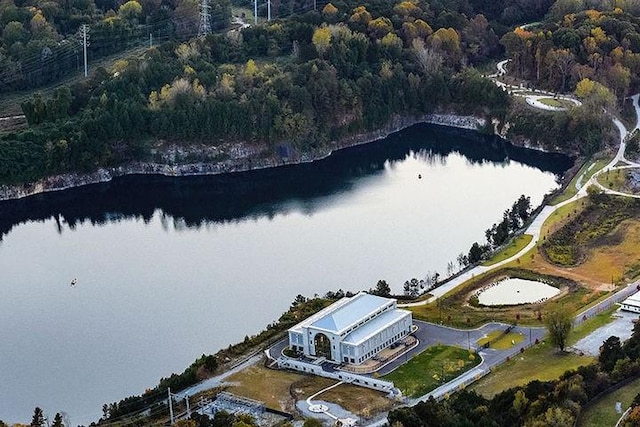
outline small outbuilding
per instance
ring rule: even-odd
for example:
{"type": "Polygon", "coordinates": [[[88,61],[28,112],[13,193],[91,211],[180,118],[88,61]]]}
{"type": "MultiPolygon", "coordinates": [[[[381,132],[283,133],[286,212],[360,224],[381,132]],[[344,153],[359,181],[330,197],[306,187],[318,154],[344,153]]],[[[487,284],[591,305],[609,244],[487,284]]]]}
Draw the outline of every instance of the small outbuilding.
{"type": "Polygon", "coordinates": [[[638,292],[625,299],[621,304],[621,309],[627,311],[636,313],[640,313],[640,292],[638,292]]]}

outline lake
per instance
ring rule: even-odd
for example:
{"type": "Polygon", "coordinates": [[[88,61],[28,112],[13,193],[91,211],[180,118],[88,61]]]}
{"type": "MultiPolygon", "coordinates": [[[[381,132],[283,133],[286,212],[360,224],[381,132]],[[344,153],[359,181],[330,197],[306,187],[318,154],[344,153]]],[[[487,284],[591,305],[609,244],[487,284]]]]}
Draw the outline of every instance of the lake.
{"type": "Polygon", "coordinates": [[[72,426],[98,420],[103,405],[155,386],[160,378],[182,370],[203,353],[212,353],[263,329],[285,311],[298,294],[310,296],[340,289],[355,291],[372,288],[380,278],[388,281],[396,292],[401,292],[403,281],[437,271],[444,276],[448,264],[475,241],[484,241],[484,231],[502,218],[502,214],[522,193],[531,197],[533,207],[540,203],[544,194],[557,187],[556,176],[571,166],[571,158],[518,148],[496,138],[429,125],[418,125],[377,142],[338,152],[324,160],[304,165],[210,177],[169,178],[154,176],[125,177],[112,182],[0,204],[0,343],[0,420],[29,423],[35,406],[41,406],[51,421],[56,412],[66,412],[72,426]]]}

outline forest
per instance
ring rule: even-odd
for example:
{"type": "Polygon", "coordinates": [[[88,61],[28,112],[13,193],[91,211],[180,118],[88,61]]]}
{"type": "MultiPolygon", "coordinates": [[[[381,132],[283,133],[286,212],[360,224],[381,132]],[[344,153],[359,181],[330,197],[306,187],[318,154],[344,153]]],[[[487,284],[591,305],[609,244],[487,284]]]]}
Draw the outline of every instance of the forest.
{"type": "MultiPolygon", "coordinates": [[[[215,147],[226,142],[241,142],[267,158],[285,151],[301,154],[322,151],[333,141],[382,128],[395,117],[416,117],[437,111],[480,116],[504,125],[508,138],[533,140],[546,149],[588,155],[602,148],[611,124],[600,108],[616,111],[637,80],[636,58],[640,53],[637,17],[623,10],[628,4],[571,1],[571,10],[551,1],[526,2],[510,0],[488,2],[468,0],[335,2],[319,4],[316,10],[294,2],[274,2],[274,10],[285,16],[240,30],[216,31],[204,37],[190,38],[199,19],[195,0],[110,2],[93,0],[56,2],[3,0],[0,6],[3,29],[0,54],[3,72],[1,89],[34,88],[64,74],[65,65],[49,71],[42,59],[76,61],[77,54],[67,56],[54,50],[77,40],[78,28],[87,21],[92,27],[92,56],[120,51],[152,25],[163,26],[166,41],[144,51],[141,55],[117,61],[112,70],[97,69],[89,78],[59,87],[50,97],[36,95],[21,103],[29,128],[0,134],[0,184],[21,184],[64,172],[84,172],[134,161],[150,161],[157,143],[200,144],[215,147]],[[532,114],[484,75],[504,53],[513,58],[511,78],[559,91],[575,91],[585,104],[561,115],[532,114]],[[540,30],[509,29],[519,22],[542,19],[540,30]],[[29,60],[39,56],[40,65],[30,72],[29,60]],[[183,30],[187,19],[191,30],[183,30]]],[[[213,0],[217,28],[228,27],[231,4],[213,0]]],[[[629,0],[629,10],[635,10],[637,0],[629,0]]]]}

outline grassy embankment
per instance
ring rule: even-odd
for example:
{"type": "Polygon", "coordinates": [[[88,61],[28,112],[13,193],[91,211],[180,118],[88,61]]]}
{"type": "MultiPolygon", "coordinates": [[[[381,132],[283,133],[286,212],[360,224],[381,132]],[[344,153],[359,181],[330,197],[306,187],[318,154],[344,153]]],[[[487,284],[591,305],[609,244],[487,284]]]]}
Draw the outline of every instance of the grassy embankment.
{"type": "Polygon", "coordinates": [[[599,183],[606,188],[616,191],[622,192],[627,194],[640,195],[639,189],[637,185],[632,185],[631,174],[638,174],[638,170],[622,169],[616,169],[602,174],[597,177],[599,183]]]}
{"type": "Polygon", "coordinates": [[[481,265],[486,266],[490,266],[496,264],[505,260],[513,256],[519,252],[527,246],[532,240],[533,236],[528,234],[523,234],[512,240],[504,249],[497,253],[488,260],[482,263],[481,265]]]}
{"type": "MultiPolygon", "coordinates": [[[[609,295],[616,287],[610,281],[627,283],[640,273],[640,263],[634,260],[640,259],[640,224],[635,215],[621,221],[608,222],[603,219],[626,217],[637,209],[626,202],[609,199],[599,201],[599,205],[582,215],[589,202],[586,198],[558,209],[543,225],[540,244],[517,260],[504,267],[524,269],[531,272],[567,277],[583,284],[561,297],[548,302],[540,309],[544,312],[555,308],[577,312],[596,303],[609,295]],[[559,235],[570,241],[556,241],[552,244],[581,245],[584,252],[577,262],[568,266],[562,266],[550,263],[539,247],[548,240],[553,241],[559,235]],[[587,241],[580,239],[588,235],[587,241]]],[[[533,379],[548,380],[556,378],[565,371],[591,362],[594,358],[570,354],[559,353],[548,344],[544,343],[531,349],[500,367],[473,387],[483,394],[492,395],[511,386],[525,384],[533,379]],[[540,360],[547,361],[541,365],[540,360]]],[[[519,324],[536,324],[525,307],[495,310],[487,309],[475,309],[464,304],[468,293],[489,275],[485,274],[473,279],[447,296],[444,301],[452,305],[436,304],[414,308],[416,315],[438,321],[438,315],[445,322],[460,322],[460,316],[467,316],[470,324],[482,323],[483,319],[494,318],[503,320],[512,319],[515,309],[521,313],[519,324]],[[458,310],[462,312],[453,318],[458,310]]],[[[589,320],[572,332],[570,344],[611,320],[609,311],[589,320]]]]}
{"type": "Polygon", "coordinates": [[[610,159],[606,158],[600,158],[598,159],[592,159],[585,163],[575,175],[562,193],[551,200],[550,205],[556,205],[571,198],[576,195],[578,190],[576,186],[579,179],[582,186],[597,172],[609,163],[610,159]]]}
{"type": "MultiPolygon", "coordinates": [[[[572,353],[561,353],[548,342],[543,342],[528,349],[523,353],[500,366],[492,370],[491,374],[483,378],[469,388],[486,397],[491,397],[500,392],[512,387],[524,385],[533,380],[546,381],[556,379],[566,371],[592,363],[595,359],[590,356],[582,356],[572,353]]],[[[612,315],[616,308],[611,308],[584,322],[579,326],[572,330],[569,339],[569,344],[573,345],[580,339],[613,320],[612,315]]]]}
{"type": "Polygon", "coordinates": [[[486,336],[477,341],[478,346],[482,346],[487,343],[491,342],[491,348],[498,350],[504,350],[508,349],[521,342],[525,340],[523,334],[511,332],[503,335],[503,331],[498,330],[490,333],[486,336]]]}
{"type": "Polygon", "coordinates": [[[585,408],[583,413],[580,418],[577,426],[582,427],[614,426],[621,416],[615,410],[615,406],[616,402],[621,402],[623,411],[627,409],[630,405],[640,389],[640,379],[637,379],[604,397],[591,406],[585,408]]]}
{"type": "Polygon", "coordinates": [[[439,386],[457,377],[480,363],[481,359],[474,354],[465,349],[455,347],[436,345],[427,349],[383,378],[392,382],[402,391],[404,396],[419,397],[435,389],[439,386]]]}

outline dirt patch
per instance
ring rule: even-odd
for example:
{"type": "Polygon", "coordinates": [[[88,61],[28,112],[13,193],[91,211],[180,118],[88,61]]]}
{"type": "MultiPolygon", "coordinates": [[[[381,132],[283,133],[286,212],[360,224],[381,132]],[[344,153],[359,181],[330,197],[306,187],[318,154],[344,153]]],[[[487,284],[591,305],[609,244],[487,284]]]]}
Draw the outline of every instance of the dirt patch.
{"type": "Polygon", "coordinates": [[[295,401],[290,395],[290,386],[304,377],[300,374],[287,371],[269,369],[261,365],[254,365],[228,378],[228,382],[232,384],[226,390],[238,395],[264,402],[269,407],[291,413],[295,412],[295,401]]]}
{"type": "MultiPolygon", "coordinates": [[[[383,411],[387,411],[393,406],[395,402],[387,398],[386,394],[369,389],[348,384],[343,384],[337,387],[320,394],[316,399],[338,404],[348,411],[365,418],[369,417],[383,411]]],[[[291,393],[295,400],[303,400],[323,389],[337,383],[337,381],[326,378],[311,376],[305,376],[291,385],[291,393]]]]}
{"type": "Polygon", "coordinates": [[[527,268],[547,274],[559,275],[570,278],[591,289],[612,291],[615,286],[635,279],[640,273],[640,223],[640,219],[633,218],[622,221],[612,232],[598,239],[598,241],[584,248],[581,264],[569,267],[564,267],[552,264],[542,253],[532,259],[528,259],[526,263],[527,268]]]}

